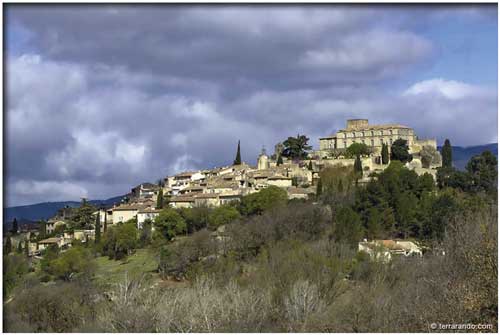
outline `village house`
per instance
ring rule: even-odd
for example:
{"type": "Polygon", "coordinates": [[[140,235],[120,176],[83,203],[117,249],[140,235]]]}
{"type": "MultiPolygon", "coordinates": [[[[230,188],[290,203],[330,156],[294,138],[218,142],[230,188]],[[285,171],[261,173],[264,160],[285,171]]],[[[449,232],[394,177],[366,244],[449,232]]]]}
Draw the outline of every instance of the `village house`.
{"type": "Polygon", "coordinates": [[[64,238],[62,237],[52,237],[37,242],[38,245],[37,250],[42,251],[49,247],[53,245],[55,245],[60,248],[63,247],[64,243],[64,238]]]}
{"type": "Polygon", "coordinates": [[[199,207],[205,206],[208,207],[215,207],[220,205],[219,196],[218,194],[214,193],[207,193],[203,194],[198,194],[194,196],[194,206],[199,207]]]}
{"type": "Polygon", "coordinates": [[[57,227],[61,227],[65,226],[65,221],[53,218],[47,220],[45,227],[46,231],[47,234],[51,234],[55,231],[57,227]]]}
{"type": "Polygon", "coordinates": [[[193,186],[189,186],[179,191],[181,192],[178,192],[182,195],[187,194],[191,195],[193,194],[204,193],[204,192],[206,189],[206,187],[199,185],[191,185],[193,186]]]}
{"type": "Polygon", "coordinates": [[[243,192],[237,191],[233,191],[231,192],[227,192],[219,194],[219,204],[222,205],[230,204],[232,203],[241,201],[242,193],[243,192]]]}
{"type": "Polygon", "coordinates": [[[387,262],[391,260],[396,256],[402,256],[406,257],[411,256],[415,256],[422,257],[422,249],[418,245],[411,241],[393,240],[378,240],[368,241],[367,240],[358,243],[358,251],[366,252],[371,258],[377,260],[387,262]]]}
{"type": "Polygon", "coordinates": [[[267,184],[275,186],[284,188],[292,186],[292,178],[281,175],[274,175],[268,178],[267,179],[267,184]]]}
{"type": "Polygon", "coordinates": [[[99,215],[99,219],[100,221],[101,227],[104,227],[104,224],[108,225],[113,224],[113,209],[111,208],[102,208],[92,214],[95,215],[99,215]]]}
{"type": "Polygon", "coordinates": [[[79,240],[83,242],[85,242],[91,240],[95,240],[95,230],[91,229],[87,229],[89,230],[74,230],[72,236],[72,240],[79,240]]]}
{"type": "Polygon", "coordinates": [[[194,197],[190,195],[180,195],[176,196],[172,196],[169,201],[169,204],[174,208],[189,208],[193,206],[195,201],[194,197]]]}
{"type": "Polygon", "coordinates": [[[112,220],[113,224],[116,224],[120,222],[125,222],[136,217],[137,214],[140,209],[146,208],[146,206],[144,205],[132,204],[126,204],[116,207],[112,208],[112,220]]]}
{"type": "Polygon", "coordinates": [[[306,199],[306,200],[313,196],[315,193],[315,189],[310,187],[308,188],[297,187],[293,186],[294,187],[288,187],[287,190],[288,198],[291,199],[306,199]]]}
{"type": "Polygon", "coordinates": [[[135,199],[140,198],[146,199],[150,199],[154,201],[156,201],[156,197],[157,197],[160,186],[150,183],[143,183],[131,189],[131,197],[135,199]]]}
{"type": "Polygon", "coordinates": [[[161,210],[158,209],[146,208],[138,211],[137,216],[137,227],[138,229],[142,229],[144,222],[149,219],[153,222],[155,219],[159,214],[161,210]]]}

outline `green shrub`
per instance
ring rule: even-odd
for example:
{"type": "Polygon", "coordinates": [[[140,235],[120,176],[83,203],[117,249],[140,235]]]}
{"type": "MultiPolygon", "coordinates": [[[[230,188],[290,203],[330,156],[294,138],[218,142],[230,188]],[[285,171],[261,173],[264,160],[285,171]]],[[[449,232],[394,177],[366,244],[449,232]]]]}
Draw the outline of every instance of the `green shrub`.
{"type": "Polygon", "coordinates": [[[233,207],[228,205],[224,205],[216,208],[210,213],[208,219],[209,227],[212,229],[216,229],[221,226],[226,225],[234,221],[238,220],[241,216],[238,210],[233,207]]]}

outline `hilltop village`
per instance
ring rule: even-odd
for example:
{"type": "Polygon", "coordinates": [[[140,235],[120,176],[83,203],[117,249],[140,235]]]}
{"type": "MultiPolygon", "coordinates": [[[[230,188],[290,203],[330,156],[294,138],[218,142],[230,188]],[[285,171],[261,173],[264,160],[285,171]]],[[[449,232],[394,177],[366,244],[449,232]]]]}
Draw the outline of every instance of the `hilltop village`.
{"type": "MultiPolygon", "coordinates": [[[[349,147],[358,144],[365,145],[368,150],[359,154],[363,172],[359,182],[367,182],[373,172],[380,172],[389,165],[382,162],[382,145],[386,143],[390,154],[390,148],[397,139],[406,141],[409,151],[413,158],[406,166],[418,174],[429,173],[435,178],[437,168],[441,166],[441,159],[435,140],[420,140],[410,127],[395,124],[379,125],[370,125],[366,119],[347,120],[346,129],[339,130],[335,135],[320,138],[320,150],[310,151],[306,157],[295,159],[284,156],[285,146],[281,143],[276,144],[274,152],[270,157],[263,148],[254,166],[238,161],[238,156],[233,165],[195,171],[188,171],[165,177],[160,185],[148,183],[141,184],[133,188],[126,198],[126,203],[115,206],[101,213],[102,220],[110,224],[126,221],[136,216],[139,228],[146,218],[153,219],[160,212],[155,207],[159,193],[166,198],[171,206],[175,208],[203,206],[218,206],[240,200],[242,196],[257,192],[270,186],[276,186],[286,190],[289,199],[307,199],[315,194],[321,170],[328,166],[340,165],[345,166],[354,166],[357,153],[349,153],[349,147]]],[[[237,155],[239,155],[239,143],[237,155]]]]}
{"type": "Polygon", "coordinates": [[[453,147],[448,139],[438,153],[435,140],[418,138],[411,127],[396,124],[372,125],[366,120],[348,120],[345,128],[320,139],[318,150],[312,150],[305,135],[288,137],[269,154],[262,150],[253,165],[243,162],[244,153],[237,144],[233,164],[206,170],[186,171],[132,187],[119,203],[107,205],[83,200],[77,208],[62,208],[49,221],[40,221],[34,230],[26,230],[14,222],[4,241],[4,304],[10,330],[55,331],[199,332],[278,331],[354,332],[368,330],[376,319],[376,330],[393,330],[392,325],[409,324],[407,331],[427,331],[430,321],[463,318],[497,326],[497,309],[497,158],[488,150],[470,158],[464,172],[453,167],[453,147]],[[423,319],[415,318],[416,313],[424,314],[423,319]],[[40,317],[50,315],[49,321],[40,317]]]}
{"type": "MultiPolygon", "coordinates": [[[[319,150],[309,150],[300,157],[291,157],[284,143],[275,144],[274,154],[268,155],[264,148],[253,166],[241,161],[239,142],[236,157],[233,165],[195,171],[184,171],[171,176],[167,176],[157,184],[146,182],[132,188],[130,193],[123,198],[121,203],[108,208],[104,207],[93,213],[94,218],[98,215],[101,229],[136,218],[137,228],[141,229],[146,220],[154,221],[161,211],[158,207],[160,197],[162,203],[174,208],[190,208],[204,206],[215,207],[240,201],[242,197],[257,192],[270,186],[275,186],[285,190],[289,199],[309,199],[314,198],[322,170],[330,166],[356,166],[356,159],[361,163],[358,183],[369,182],[371,174],[383,171],[388,165],[393,144],[398,141],[404,145],[412,158],[405,166],[419,175],[429,173],[435,180],[437,168],[441,167],[441,158],[435,139],[419,139],[412,128],[397,124],[371,125],[366,119],[347,120],[346,128],[338,131],[334,134],[319,139],[319,150]],[[384,146],[387,157],[384,162],[384,146]]],[[[82,241],[93,240],[95,236],[95,228],[83,230],[64,231],[67,219],[71,218],[74,208],[63,208],[44,225],[45,234],[51,234],[56,236],[35,242],[29,242],[29,253],[38,254],[51,245],[62,247],[69,245],[75,239],[82,241]]],[[[308,148],[305,136],[298,136],[296,140],[308,148]]]]}

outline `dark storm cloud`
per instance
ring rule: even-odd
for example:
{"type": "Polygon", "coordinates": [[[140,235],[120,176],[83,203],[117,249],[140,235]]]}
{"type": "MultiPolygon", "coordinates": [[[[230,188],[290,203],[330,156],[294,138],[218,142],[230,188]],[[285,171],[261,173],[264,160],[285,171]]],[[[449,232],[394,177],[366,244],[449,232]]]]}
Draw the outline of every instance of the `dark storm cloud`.
{"type": "MultiPolygon", "coordinates": [[[[308,134],[316,147],[318,138],[344,126],[346,117],[366,117],[375,122],[398,122],[414,126],[420,136],[448,136],[463,144],[488,142],[496,138],[496,126],[491,124],[491,115],[495,115],[496,93],[485,88],[446,80],[425,82],[394,92],[384,90],[384,84],[419,66],[428,66],[435,52],[431,41],[407,28],[417,23],[406,23],[410,15],[403,10],[390,10],[386,8],[327,6],[282,7],[260,6],[15,6],[9,5],[6,12],[8,41],[7,52],[13,49],[6,64],[7,78],[7,150],[8,200],[11,205],[41,201],[77,199],[81,196],[100,198],[122,194],[140,182],[149,181],[183,170],[211,167],[232,162],[237,141],[241,139],[243,160],[253,164],[263,144],[271,152],[275,143],[298,132],[308,134]],[[470,118],[470,110],[484,109],[484,119],[475,117],[475,123],[466,123],[459,129],[447,126],[453,117],[470,118]],[[12,45],[13,26],[23,27],[24,48],[12,45]],[[475,127],[482,127],[484,131],[472,137],[475,127]]],[[[426,15],[428,22],[439,19],[426,15]]]]}
{"type": "Polygon", "coordinates": [[[122,65],[133,71],[167,74],[173,76],[219,82],[239,91],[232,94],[269,87],[280,88],[371,81],[393,75],[403,68],[428,55],[431,50],[429,42],[410,32],[387,29],[373,29],[374,22],[381,19],[384,11],[354,7],[331,7],[212,6],[206,7],[164,6],[95,6],[74,7],[48,6],[41,8],[22,7],[7,11],[7,17],[28,26],[36,33],[32,40],[45,55],[55,60],[122,65]],[[383,44],[390,41],[402,48],[388,48],[383,44]]]}

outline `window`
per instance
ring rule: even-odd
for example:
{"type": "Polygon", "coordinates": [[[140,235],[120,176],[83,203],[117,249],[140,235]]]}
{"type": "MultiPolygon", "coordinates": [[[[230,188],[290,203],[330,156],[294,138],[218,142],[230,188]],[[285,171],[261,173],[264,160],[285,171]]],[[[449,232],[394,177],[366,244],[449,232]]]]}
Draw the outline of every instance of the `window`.
{"type": "Polygon", "coordinates": [[[374,141],[375,140],[371,139],[371,144],[372,148],[374,145],[374,141]]]}
{"type": "Polygon", "coordinates": [[[374,136],[374,131],[371,131],[371,136],[374,136]]]}
{"type": "Polygon", "coordinates": [[[362,136],[365,137],[365,132],[362,132],[362,136]]]}
{"type": "Polygon", "coordinates": [[[390,138],[390,144],[392,147],[393,142],[392,138],[391,140],[390,138]]]}
{"type": "Polygon", "coordinates": [[[356,138],[356,135],[354,131],[352,134],[353,139],[355,136],[356,138]]]}
{"type": "Polygon", "coordinates": [[[345,141],[343,141],[344,148],[348,147],[347,146],[347,142],[345,141]]]}
{"type": "Polygon", "coordinates": [[[344,134],[344,138],[347,138],[347,134],[345,132],[344,134]]]}
{"type": "Polygon", "coordinates": [[[393,135],[393,130],[390,130],[390,135],[393,135]]]}

